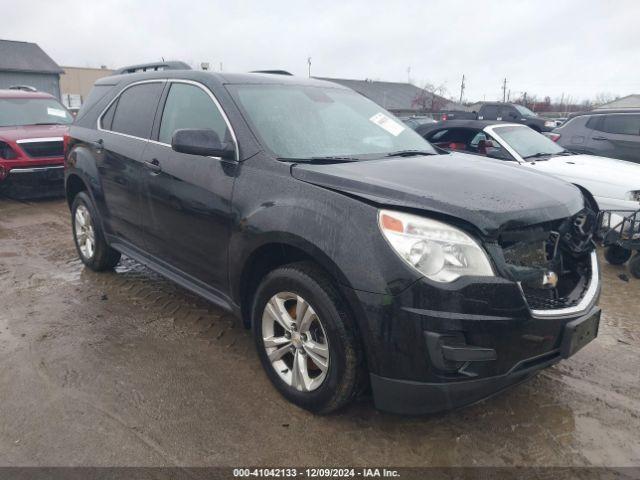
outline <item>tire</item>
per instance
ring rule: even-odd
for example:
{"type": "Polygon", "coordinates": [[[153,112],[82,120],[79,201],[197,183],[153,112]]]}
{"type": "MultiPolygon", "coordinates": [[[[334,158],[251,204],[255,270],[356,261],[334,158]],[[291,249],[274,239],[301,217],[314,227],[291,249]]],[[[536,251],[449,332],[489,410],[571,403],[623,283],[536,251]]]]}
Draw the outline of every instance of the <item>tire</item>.
{"type": "Polygon", "coordinates": [[[632,251],[618,245],[612,245],[607,247],[605,251],[605,258],[608,263],[612,265],[622,265],[630,259],[632,255],[632,251]]]}
{"type": "Polygon", "coordinates": [[[356,324],[332,282],[322,270],[310,262],[300,262],[281,267],[269,273],[260,284],[254,297],[252,312],[252,327],[256,345],[261,362],[269,378],[278,391],[291,402],[314,413],[325,414],[335,411],[349,404],[365,386],[365,372],[362,349],[357,335],[356,324]],[[300,326],[287,332],[272,314],[274,305],[284,307],[285,316],[280,315],[281,320],[291,321],[300,326]],[[317,345],[323,346],[328,353],[326,360],[320,354],[317,345]],[[311,327],[306,331],[304,325],[311,322],[311,327]],[[289,346],[284,342],[289,334],[289,346]],[[267,338],[274,339],[265,345],[267,338]],[[322,362],[328,365],[322,370],[322,362]],[[300,304],[303,310],[296,310],[300,304]],[[296,319],[298,313],[303,319],[296,319]],[[304,338],[296,338],[296,333],[304,338]],[[301,359],[296,366],[296,358],[301,359]],[[294,374],[302,369],[303,373],[294,374]]]}
{"type": "Polygon", "coordinates": [[[630,272],[635,278],[639,278],[640,280],[640,253],[636,253],[630,261],[629,264],[629,268],[630,272]]]}
{"type": "Polygon", "coordinates": [[[106,242],[96,210],[90,197],[86,192],[80,192],[75,197],[71,207],[72,219],[72,229],[75,246],[79,257],[86,266],[92,270],[97,271],[102,271],[111,269],[117,265],[120,259],[120,253],[109,246],[106,242]],[[91,243],[92,238],[92,247],[88,248],[91,243]]]}

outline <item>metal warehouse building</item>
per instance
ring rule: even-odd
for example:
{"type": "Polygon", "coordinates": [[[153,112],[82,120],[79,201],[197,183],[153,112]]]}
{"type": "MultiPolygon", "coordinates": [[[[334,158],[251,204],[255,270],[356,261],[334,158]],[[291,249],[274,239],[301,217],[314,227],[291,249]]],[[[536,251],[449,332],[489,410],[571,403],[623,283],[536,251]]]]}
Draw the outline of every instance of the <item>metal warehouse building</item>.
{"type": "Polygon", "coordinates": [[[17,85],[27,85],[35,88],[40,91],[50,93],[60,100],[60,74],[64,71],[35,43],[5,40],[0,40],[0,89],[5,89],[17,85]]]}

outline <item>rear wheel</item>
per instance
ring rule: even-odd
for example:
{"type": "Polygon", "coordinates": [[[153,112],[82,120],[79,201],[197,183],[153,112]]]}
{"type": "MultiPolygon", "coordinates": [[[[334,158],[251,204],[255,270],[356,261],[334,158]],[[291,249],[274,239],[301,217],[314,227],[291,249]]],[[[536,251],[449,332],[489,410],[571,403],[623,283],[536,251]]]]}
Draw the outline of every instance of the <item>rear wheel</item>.
{"type": "Polygon", "coordinates": [[[268,274],[260,285],[254,299],[252,314],[253,331],[260,359],[269,378],[282,395],[295,404],[316,413],[329,413],[346,405],[357,395],[364,380],[361,349],[355,333],[355,322],[346,308],[332,283],[323,272],[311,263],[302,262],[279,268],[268,274]]]}
{"type": "Polygon", "coordinates": [[[640,253],[636,253],[630,261],[629,264],[630,273],[636,278],[640,278],[640,253]]]}
{"type": "Polygon", "coordinates": [[[73,200],[71,211],[72,215],[72,228],[74,240],[78,254],[80,258],[86,266],[95,271],[100,271],[110,269],[116,266],[120,259],[120,253],[112,248],[107,244],[100,226],[95,208],[89,196],[86,192],[79,192],[73,200]]]}
{"type": "Polygon", "coordinates": [[[607,262],[613,265],[621,265],[625,263],[630,259],[632,255],[632,251],[618,245],[612,245],[607,247],[605,251],[605,258],[607,262]]]}

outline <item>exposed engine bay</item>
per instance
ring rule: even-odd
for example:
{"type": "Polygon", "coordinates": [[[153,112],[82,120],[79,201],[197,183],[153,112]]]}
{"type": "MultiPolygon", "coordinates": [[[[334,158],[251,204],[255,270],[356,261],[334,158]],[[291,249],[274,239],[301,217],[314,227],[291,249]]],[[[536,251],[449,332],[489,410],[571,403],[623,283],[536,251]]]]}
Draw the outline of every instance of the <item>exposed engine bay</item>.
{"type": "Polygon", "coordinates": [[[504,259],[503,267],[507,276],[520,283],[531,309],[547,310],[564,308],[576,305],[582,298],[590,283],[592,275],[591,252],[596,248],[595,237],[597,230],[597,214],[589,209],[585,209],[572,217],[558,222],[552,222],[519,230],[513,230],[502,233],[499,239],[504,259]]]}

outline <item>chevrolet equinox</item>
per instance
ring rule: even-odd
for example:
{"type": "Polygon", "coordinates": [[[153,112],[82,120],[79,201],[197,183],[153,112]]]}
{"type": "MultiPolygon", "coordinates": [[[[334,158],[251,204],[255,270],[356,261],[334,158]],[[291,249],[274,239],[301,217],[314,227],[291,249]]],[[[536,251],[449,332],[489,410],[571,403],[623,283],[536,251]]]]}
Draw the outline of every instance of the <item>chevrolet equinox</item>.
{"type": "Polygon", "coordinates": [[[409,414],[428,413],[470,404],[532,376],[537,371],[573,354],[596,336],[601,312],[596,305],[601,285],[593,238],[597,208],[592,198],[576,186],[540,173],[457,152],[443,160],[429,143],[378,105],[347,88],[323,81],[270,74],[223,74],[188,70],[170,63],[161,71],[121,73],[98,80],[65,139],[65,184],[77,254],[88,268],[98,271],[114,268],[123,253],[236,315],[253,333],[262,365],[273,385],[291,402],[317,413],[333,412],[367,390],[380,410],[409,414]]]}

